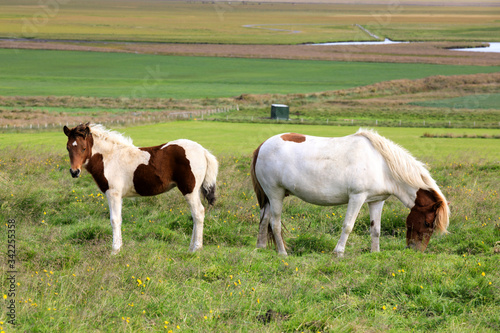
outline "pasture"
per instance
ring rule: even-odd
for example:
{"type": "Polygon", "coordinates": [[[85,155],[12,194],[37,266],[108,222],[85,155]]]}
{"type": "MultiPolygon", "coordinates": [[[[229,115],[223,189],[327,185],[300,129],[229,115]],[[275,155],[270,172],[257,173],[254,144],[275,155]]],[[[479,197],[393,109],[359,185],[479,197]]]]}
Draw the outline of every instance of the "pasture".
{"type": "Polygon", "coordinates": [[[273,94],[306,93],[351,88],[396,79],[416,79],[434,75],[454,75],[499,72],[499,66],[467,66],[451,65],[344,62],[301,60],[255,59],[204,57],[188,57],[114,53],[0,49],[0,82],[3,96],[82,96],[105,97],[194,99],[238,96],[242,94],[273,94]]]}
{"type": "MultiPolygon", "coordinates": [[[[380,128],[379,132],[410,150],[415,156],[428,164],[434,178],[451,204],[450,235],[432,237],[426,253],[405,250],[405,218],[409,211],[397,200],[388,200],[382,216],[381,253],[370,253],[368,208],[363,208],[347,244],[346,258],[335,258],[332,251],[339,237],[345,207],[318,207],[290,198],[285,202],[283,220],[288,230],[285,237],[290,247],[290,256],[281,258],[273,249],[255,250],[259,212],[249,176],[251,152],[261,142],[273,134],[290,131],[319,135],[345,135],[356,131],[353,127],[314,126],[277,124],[234,124],[190,121],[124,128],[120,130],[133,138],[136,145],[150,145],[181,137],[197,140],[216,154],[221,165],[217,186],[218,201],[207,214],[203,250],[194,254],[187,254],[192,222],[182,195],[174,190],[163,196],[124,200],[123,215],[124,248],[118,256],[111,258],[111,231],[106,201],[87,172],[77,180],[70,178],[64,133],[48,131],[2,135],[0,145],[1,218],[16,220],[16,291],[17,331],[133,331],[172,332],[219,331],[306,332],[431,330],[448,331],[495,331],[499,330],[500,279],[498,264],[500,229],[500,211],[498,205],[498,142],[493,139],[434,139],[421,137],[429,129],[380,128]]],[[[10,332],[4,306],[0,315],[4,331],[10,332]]],[[[7,224],[2,224],[2,243],[7,243],[7,224]]],[[[465,130],[449,130],[461,134],[465,130]]]]}
{"type": "Polygon", "coordinates": [[[500,24],[498,20],[499,10],[492,1],[487,1],[487,6],[480,6],[474,1],[447,2],[448,7],[438,6],[422,0],[404,0],[386,3],[374,1],[372,5],[365,4],[361,6],[349,4],[252,2],[196,1],[189,2],[173,1],[141,1],[133,0],[117,2],[109,0],[99,1],[59,1],[34,3],[30,1],[3,0],[0,16],[0,37],[30,38],[96,41],[136,41],[182,43],[267,44],[293,44],[342,41],[375,40],[355,24],[362,25],[382,39],[422,41],[480,41],[489,42],[500,41],[497,33],[500,24]],[[97,15],[95,8],[100,8],[97,15]]]}

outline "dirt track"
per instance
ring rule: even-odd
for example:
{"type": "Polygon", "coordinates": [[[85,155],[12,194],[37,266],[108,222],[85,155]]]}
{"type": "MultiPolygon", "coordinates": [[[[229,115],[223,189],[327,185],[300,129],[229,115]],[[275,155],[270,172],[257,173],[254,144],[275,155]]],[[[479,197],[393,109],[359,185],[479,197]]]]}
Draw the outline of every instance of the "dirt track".
{"type": "Polygon", "coordinates": [[[356,61],[410,63],[420,63],[495,66],[500,66],[500,53],[451,51],[447,48],[467,47],[481,45],[477,43],[428,42],[405,44],[341,46],[295,45],[237,45],[215,44],[178,44],[156,43],[112,43],[67,42],[47,41],[32,41],[28,40],[18,41],[0,40],[0,48],[34,49],[69,50],[107,52],[119,52],[173,55],[206,56],[256,58],[295,59],[325,60],[338,61],[356,61]]]}

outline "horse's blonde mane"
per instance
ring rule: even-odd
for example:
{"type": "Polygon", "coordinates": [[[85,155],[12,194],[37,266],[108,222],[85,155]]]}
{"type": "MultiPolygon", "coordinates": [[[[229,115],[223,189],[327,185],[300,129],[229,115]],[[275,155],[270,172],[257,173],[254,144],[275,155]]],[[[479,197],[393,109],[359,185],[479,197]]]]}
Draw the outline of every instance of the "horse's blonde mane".
{"type": "Polygon", "coordinates": [[[94,139],[102,140],[117,146],[121,146],[134,147],[131,137],[127,137],[120,133],[112,130],[106,129],[103,125],[99,124],[92,124],[89,126],[94,139]]]}
{"type": "Polygon", "coordinates": [[[416,159],[404,148],[386,138],[382,137],[376,131],[360,128],[355,135],[364,136],[371,142],[374,147],[384,158],[394,178],[398,181],[407,184],[412,187],[433,191],[437,199],[441,204],[436,212],[435,227],[436,231],[447,233],[447,229],[449,222],[449,210],[447,202],[444,196],[424,164],[416,159]]]}

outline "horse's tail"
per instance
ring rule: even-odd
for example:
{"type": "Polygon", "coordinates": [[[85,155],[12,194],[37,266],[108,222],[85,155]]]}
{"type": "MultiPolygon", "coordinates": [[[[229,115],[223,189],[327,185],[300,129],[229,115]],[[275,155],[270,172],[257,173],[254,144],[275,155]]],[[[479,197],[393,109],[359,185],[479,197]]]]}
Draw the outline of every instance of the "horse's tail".
{"type": "Polygon", "coordinates": [[[255,169],[257,159],[261,145],[254,151],[253,155],[253,159],[251,165],[251,175],[254,191],[256,195],[260,209],[264,209],[267,203],[268,204],[269,203],[269,199],[265,193],[258,180],[256,176],[255,169]]]}
{"type": "Polygon", "coordinates": [[[392,175],[396,180],[407,184],[411,186],[434,192],[436,198],[440,205],[436,212],[435,226],[435,230],[446,234],[449,223],[449,209],[447,201],[426,167],[423,163],[415,159],[407,150],[386,138],[371,130],[360,129],[356,134],[365,137],[371,142],[373,146],[384,158],[390,170],[392,175]]]}
{"type": "MultiPolygon", "coordinates": [[[[262,144],[253,152],[253,159],[251,165],[251,176],[255,194],[261,211],[260,221],[259,224],[261,224],[266,213],[269,208],[270,202],[269,204],[269,199],[263,189],[257,178],[255,171],[256,163],[260,148],[261,148],[262,144]]],[[[268,224],[267,237],[268,245],[271,243],[277,245],[273,234],[272,228],[270,224],[268,224]]],[[[284,242],[285,248],[287,246],[284,242]]],[[[284,240],[282,234],[283,243],[284,240]]]]}
{"type": "Polygon", "coordinates": [[[215,194],[216,184],[216,180],[218,172],[218,162],[215,156],[211,154],[208,150],[205,150],[205,156],[207,163],[207,168],[203,182],[201,188],[203,196],[208,200],[209,205],[214,205],[216,198],[215,194]]]}

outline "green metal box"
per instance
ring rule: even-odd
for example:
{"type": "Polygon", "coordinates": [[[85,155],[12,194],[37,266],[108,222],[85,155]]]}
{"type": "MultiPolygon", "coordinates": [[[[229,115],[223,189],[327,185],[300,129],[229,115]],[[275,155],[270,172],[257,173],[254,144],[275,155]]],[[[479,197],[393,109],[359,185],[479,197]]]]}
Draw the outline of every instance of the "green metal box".
{"type": "Polygon", "coordinates": [[[272,104],[271,109],[271,119],[284,120],[289,120],[289,108],[287,105],[281,104],[272,104]]]}

